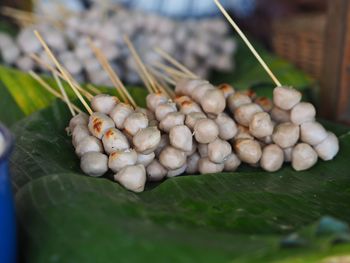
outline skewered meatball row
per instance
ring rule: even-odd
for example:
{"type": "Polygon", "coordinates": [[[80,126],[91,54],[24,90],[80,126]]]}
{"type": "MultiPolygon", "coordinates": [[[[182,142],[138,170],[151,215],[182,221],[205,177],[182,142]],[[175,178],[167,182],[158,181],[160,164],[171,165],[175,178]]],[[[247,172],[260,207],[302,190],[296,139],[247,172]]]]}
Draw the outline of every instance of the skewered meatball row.
{"type": "Polygon", "coordinates": [[[126,188],[134,192],[143,191],[146,180],[146,167],[154,160],[155,156],[154,151],[157,147],[160,141],[160,132],[155,126],[149,127],[148,125],[149,121],[147,116],[148,110],[139,108],[141,109],[134,110],[129,104],[121,103],[115,97],[103,94],[94,97],[91,101],[91,105],[94,111],[90,116],[82,113],[75,116],[70,120],[69,129],[72,134],[72,142],[76,149],[76,153],[81,159],[81,168],[85,174],[92,176],[101,176],[106,173],[110,168],[115,174],[114,179],[126,188]]]}
{"type": "MultiPolygon", "coordinates": [[[[301,102],[301,93],[290,87],[277,87],[274,91],[273,102],[267,98],[257,97],[255,93],[250,91],[244,92],[236,92],[230,85],[222,84],[216,89],[206,81],[184,79],[177,82],[175,89],[176,93],[188,99],[192,98],[202,106],[201,100],[206,96],[206,101],[214,101],[219,104],[219,97],[207,91],[214,89],[221,92],[226,101],[227,109],[232,115],[238,125],[228,125],[230,118],[225,112],[217,115],[216,123],[228,126],[227,131],[233,131],[234,137],[232,141],[233,147],[240,160],[253,166],[259,165],[264,169],[271,172],[279,170],[284,162],[291,162],[294,169],[299,171],[309,169],[317,162],[317,157],[327,160],[333,159],[339,149],[338,140],[335,135],[325,130],[315,119],[316,112],[314,106],[309,103],[301,102]],[[305,149],[305,159],[296,157],[301,156],[305,149]],[[311,148],[302,145],[307,143],[311,148]],[[301,166],[300,161],[304,162],[301,166]]],[[[199,112],[190,114],[186,123],[193,129],[195,123],[206,122],[204,114],[199,112]]],[[[213,112],[203,111],[213,118],[213,112]]],[[[220,135],[221,139],[226,140],[231,138],[220,135]]],[[[205,135],[210,133],[206,130],[205,135]]],[[[199,136],[197,140],[202,141],[199,136]]]]}
{"type": "Polygon", "coordinates": [[[228,107],[238,123],[247,130],[245,133],[241,132],[237,139],[235,147],[238,155],[242,161],[252,164],[259,161],[262,168],[268,171],[276,171],[281,167],[283,162],[291,162],[294,169],[298,171],[309,169],[316,164],[318,157],[324,160],[332,160],[339,150],[339,145],[338,140],[334,134],[326,131],[323,126],[315,121],[316,111],[314,107],[311,103],[301,102],[301,93],[293,88],[287,87],[278,87],[274,89],[273,100],[273,104],[267,98],[252,98],[252,95],[245,94],[241,92],[233,92],[227,98],[228,107]],[[247,147],[253,147],[248,151],[243,150],[247,147]],[[260,151],[256,139],[262,147],[260,151]],[[246,151],[253,156],[245,156],[246,151]]]}

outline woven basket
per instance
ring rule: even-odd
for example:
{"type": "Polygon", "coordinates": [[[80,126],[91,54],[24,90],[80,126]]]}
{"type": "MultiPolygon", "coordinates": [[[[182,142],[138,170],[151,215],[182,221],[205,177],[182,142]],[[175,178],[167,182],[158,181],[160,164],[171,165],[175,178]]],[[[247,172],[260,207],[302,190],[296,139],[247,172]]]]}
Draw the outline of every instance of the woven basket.
{"type": "Polygon", "coordinates": [[[317,78],[318,80],[322,73],[323,59],[324,37],[326,24],[326,15],[320,14],[315,15],[299,15],[276,21],[273,24],[273,37],[272,41],[275,52],[280,56],[288,60],[313,77],[317,78]]]}

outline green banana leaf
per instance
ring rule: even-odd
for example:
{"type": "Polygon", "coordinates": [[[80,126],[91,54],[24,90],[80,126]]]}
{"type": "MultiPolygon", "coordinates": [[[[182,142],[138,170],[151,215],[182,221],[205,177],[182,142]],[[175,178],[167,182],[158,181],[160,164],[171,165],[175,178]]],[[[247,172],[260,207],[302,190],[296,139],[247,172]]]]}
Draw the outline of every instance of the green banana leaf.
{"type": "MultiPolygon", "coordinates": [[[[350,223],[350,178],[349,174],[350,142],[350,132],[340,136],[341,152],[332,162],[320,162],[309,171],[295,172],[287,164],[280,172],[268,173],[257,169],[253,171],[176,177],[155,185],[148,185],[146,191],[138,195],[127,191],[107,178],[93,178],[84,176],[79,169],[79,161],[64,129],[69,120],[69,112],[61,102],[55,102],[48,108],[37,112],[15,124],[11,130],[16,136],[16,147],[11,160],[12,179],[16,192],[16,203],[22,244],[21,253],[27,262],[221,262],[317,262],[329,257],[349,254],[350,243],[337,243],[339,237],[335,235],[319,236],[316,230],[319,218],[329,215],[350,223]],[[283,240],[291,233],[299,233],[303,242],[285,246],[283,240]]],[[[349,235],[345,230],[341,235],[349,235]]]]}

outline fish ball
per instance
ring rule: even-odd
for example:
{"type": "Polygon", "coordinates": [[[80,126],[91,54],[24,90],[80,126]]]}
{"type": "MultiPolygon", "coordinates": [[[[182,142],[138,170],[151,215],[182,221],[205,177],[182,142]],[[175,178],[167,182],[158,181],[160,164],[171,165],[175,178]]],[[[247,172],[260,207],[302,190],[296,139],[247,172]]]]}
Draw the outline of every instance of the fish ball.
{"type": "Polygon", "coordinates": [[[108,170],[108,159],[107,155],[97,152],[89,152],[84,154],[81,158],[80,166],[83,172],[88,175],[94,177],[99,177],[105,174],[108,170]]]}

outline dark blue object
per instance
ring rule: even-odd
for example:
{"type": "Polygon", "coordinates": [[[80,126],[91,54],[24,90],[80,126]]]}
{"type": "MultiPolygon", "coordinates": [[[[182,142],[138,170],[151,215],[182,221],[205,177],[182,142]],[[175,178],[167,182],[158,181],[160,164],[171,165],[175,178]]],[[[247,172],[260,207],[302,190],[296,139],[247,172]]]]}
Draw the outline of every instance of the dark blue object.
{"type": "Polygon", "coordinates": [[[320,220],[318,225],[317,228],[316,233],[319,235],[330,235],[348,233],[350,232],[350,228],[348,224],[347,223],[330,216],[323,216],[320,220]]]}
{"type": "Polygon", "coordinates": [[[4,152],[1,154],[0,152],[0,262],[7,263],[14,263],[16,260],[16,225],[14,203],[10,178],[8,166],[9,161],[9,157],[11,153],[13,144],[13,139],[11,135],[7,129],[0,124],[0,134],[4,137],[6,146],[4,152]]]}

